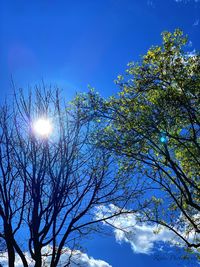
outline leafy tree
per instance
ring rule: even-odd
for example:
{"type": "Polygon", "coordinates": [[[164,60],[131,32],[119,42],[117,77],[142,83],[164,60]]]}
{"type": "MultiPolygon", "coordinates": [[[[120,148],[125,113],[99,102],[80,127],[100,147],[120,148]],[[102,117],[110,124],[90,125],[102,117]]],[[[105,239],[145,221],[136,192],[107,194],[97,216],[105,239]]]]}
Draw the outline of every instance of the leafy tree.
{"type": "Polygon", "coordinates": [[[200,58],[198,52],[190,53],[185,50],[187,39],[178,28],[174,33],[162,32],[162,46],[152,46],[138,63],[130,62],[124,76],[119,75],[116,82],[120,89],[118,96],[113,96],[106,100],[100,97],[95,91],[91,90],[88,95],[82,95],[82,107],[84,112],[88,111],[87,116],[92,117],[99,122],[99,127],[94,134],[95,142],[113,152],[119,156],[119,161],[123,171],[132,171],[134,179],[140,173],[147,183],[151,183],[153,190],[147,195],[152,199],[151,208],[144,210],[141,216],[141,220],[147,220],[151,222],[155,222],[168,228],[174,232],[180,240],[184,241],[188,247],[199,248],[200,244],[200,58]]]}
{"type": "Polygon", "coordinates": [[[133,192],[126,189],[125,182],[116,172],[116,168],[113,167],[113,159],[105,149],[99,148],[91,143],[89,137],[90,128],[95,127],[95,123],[83,117],[78,104],[72,106],[66,105],[61,98],[58,90],[37,89],[26,96],[22,91],[15,93],[14,101],[10,100],[1,107],[0,116],[0,238],[6,243],[9,267],[14,267],[16,252],[20,257],[24,266],[29,266],[25,252],[28,251],[36,267],[43,267],[43,260],[48,252],[50,260],[49,266],[58,266],[61,255],[67,247],[72,251],[76,249],[80,239],[94,230],[94,226],[107,218],[95,218],[96,209],[102,205],[115,204],[118,208],[113,216],[126,213],[125,206],[132,197],[133,192]],[[34,130],[35,121],[42,117],[51,119],[53,126],[53,131],[51,135],[38,135],[34,130]]]}

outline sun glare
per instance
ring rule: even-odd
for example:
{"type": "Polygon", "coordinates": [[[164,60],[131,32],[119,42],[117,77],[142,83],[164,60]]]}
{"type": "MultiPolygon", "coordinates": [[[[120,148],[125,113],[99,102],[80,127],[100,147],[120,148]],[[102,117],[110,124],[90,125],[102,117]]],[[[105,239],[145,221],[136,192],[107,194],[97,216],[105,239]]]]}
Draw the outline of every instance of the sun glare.
{"type": "Polygon", "coordinates": [[[36,120],[33,124],[33,129],[35,133],[43,137],[47,137],[51,134],[52,130],[52,125],[48,119],[44,119],[43,118],[36,120]]]}

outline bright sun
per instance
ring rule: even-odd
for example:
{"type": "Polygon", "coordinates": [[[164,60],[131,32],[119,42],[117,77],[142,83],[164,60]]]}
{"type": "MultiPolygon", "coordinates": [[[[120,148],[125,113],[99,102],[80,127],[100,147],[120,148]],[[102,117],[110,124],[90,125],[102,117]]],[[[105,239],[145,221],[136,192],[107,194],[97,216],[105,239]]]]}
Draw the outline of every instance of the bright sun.
{"type": "Polygon", "coordinates": [[[51,134],[52,130],[52,125],[48,119],[45,119],[41,118],[37,120],[33,123],[33,130],[39,135],[43,137],[47,137],[51,134]]]}

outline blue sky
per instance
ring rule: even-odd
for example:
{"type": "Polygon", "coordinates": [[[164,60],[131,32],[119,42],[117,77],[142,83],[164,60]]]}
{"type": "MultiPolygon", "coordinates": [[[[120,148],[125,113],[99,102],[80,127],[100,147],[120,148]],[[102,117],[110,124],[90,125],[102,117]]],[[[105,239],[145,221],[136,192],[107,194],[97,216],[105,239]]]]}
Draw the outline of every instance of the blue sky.
{"type": "MultiPolygon", "coordinates": [[[[200,50],[200,1],[196,0],[116,0],[85,0],[75,1],[32,0],[28,1],[22,0],[1,0],[0,5],[0,77],[1,99],[9,94],[11,90],[11,76],[17,88],[22,87],[34,86],[42,81],[62,88],[66,99],[71,99],[76,92],[87,91],[88,84],[94,87],[104,96],[108,96],[118,91],[113,82],[117,75],[123,73],[128,62],[139,59],[140,55],[144,54],[151,45],[160,44],[161,40],[160,33],[165,30],[173,31],[177,27],[181,28],[189,37],[190,43],[189,50],[200,50]]],[[[155,255],[135,254],[128,243],[123,242],[120,244],[115,241],[115,237],[112,235],[108,237],[95,237],[84,243],[90,256],[107,262],[114,267],[142,267],[161,266],[165,267],[190,266],[188,262],[181,262],[167,257],[159,261],[155,259],[155,255]]],[[[175,253],[174,249],[170,248],[175,253]]]]}

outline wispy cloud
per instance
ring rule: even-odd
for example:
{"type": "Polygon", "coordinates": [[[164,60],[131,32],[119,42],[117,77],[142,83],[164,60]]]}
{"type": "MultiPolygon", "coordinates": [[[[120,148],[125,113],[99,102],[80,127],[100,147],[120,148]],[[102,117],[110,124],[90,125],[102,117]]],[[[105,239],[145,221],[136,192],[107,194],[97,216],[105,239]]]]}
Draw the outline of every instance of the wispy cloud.
{"type": "Polygon", "coordinates": [[[195,49],[191,50],[193,51],[187,52],[186,56],[187,54],[187,57],[191,57],[195,59],[197,55],[197,53],[195,49]]]}
{"type": "Polygon", "coordinates": [[[200,2],[200,0],[175,0],[175,2],[181,2],[185,3],[192,2],[196,2],[194,3],[200,2]]]}
{"type": "Polygon", "coordinates": [[[193,45],[192,41],[190,40],[188,43],[188,47],[192,47],[193,45]]]}
{"type": "Polygon", "coordinates": [[[152,8],[155,8],[155,3],[151,0],[147,0],[147,5],[152,8]]]}
{"type": "Polygon", "coordinates": [[[199,24],[199,19],[196,19],[193,24],[193,26],[198,26],[199,24]]]}
{"type": "MultiPolygon", "coordinates": [[[[110,265],[106,262],[102,260],[98,260],[88,256],[86,253],[83,253],[77,250],[72,253],[71,250],[70,250],[66,248],[64,253],[61,255],[60,264],[63,265],[68,263],[69,258],[70,256],[70,267],[78,267],[82,266],[87,267],[113,267],[110,265]]],[[[1,257],[1,262],[2,266],[7,267],[8,267],[7,253],[4,253],[1,257]]],[[[15,267],[23,267],[23,265],[18,255],[17,254],[15,263],[15,267]]],[[[29,267],[33,267],[34,265],[33,261],[31,260],[30,255],[27,252],[26,255],[29,267]]],[[[50,266],[50,257],[46,256],[44,259],[43,265],[46,266],[50,266]]],[[[43,249],[43,253],[46,254],[50,254],[51,250],[50,247],[47,247],[43,249]]]]}

